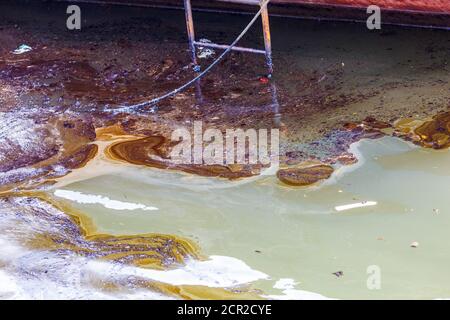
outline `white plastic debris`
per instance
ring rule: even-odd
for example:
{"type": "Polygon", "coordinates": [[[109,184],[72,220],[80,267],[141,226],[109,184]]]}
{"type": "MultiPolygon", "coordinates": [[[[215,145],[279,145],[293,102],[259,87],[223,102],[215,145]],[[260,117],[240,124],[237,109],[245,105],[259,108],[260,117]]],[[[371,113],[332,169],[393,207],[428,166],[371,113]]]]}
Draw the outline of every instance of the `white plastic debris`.
{"type": "MultiPolygon", "coordinates": [[[[217,53],[215,51],[209,48],[198,46],[199,53],[198,51],[197,57],[200,59],[205,59],[213,56],[217,53]]],[[[199,42],[204,43],[212,43],[210,40],[206,39],[202,38],[204,39],[200,39],[199,42]]]]}
{"type": "Polygon", "coordinates": [[[356,203],[338,206],[335,207],[335,210],[339,212],[342,211],[350,210],[352,209],[365,207],[378,205],[377,204],[377,202],[373,201],[364,201],[362,202],[356,203]]]}
{"type": "Polygon", "coordinates": [[[417,248],[419,245],[419,243],[415,241],[413,242],[412,242],[410,246],[414,248],[417,248]]]}
{"type": "Polygon", "coordinates": [[[21,45],[11,53],[16,54],[22,54],[28,52],[32,50],[32,47],[29,46],[25,44],[23,44],[21,45]]]}

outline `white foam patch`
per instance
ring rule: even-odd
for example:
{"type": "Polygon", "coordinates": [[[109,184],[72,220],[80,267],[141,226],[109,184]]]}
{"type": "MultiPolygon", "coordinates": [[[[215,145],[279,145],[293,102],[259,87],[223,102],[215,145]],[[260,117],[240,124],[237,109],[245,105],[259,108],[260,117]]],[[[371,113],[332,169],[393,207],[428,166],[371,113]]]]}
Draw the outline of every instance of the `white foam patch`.
{"type": "Polygon", "coordinates": [[[81,204],[100,204],[109,209],[118,210],[141,210],[150,211],[159,210],[158,208],[150,206],[146,206],[142,204],[128,202],[124,202],[116,200],[113,200],[105,196],[85,194],[75,191],[57,189],[54,193],[55,196],[69,200],[74,201],[81,204]]]}
{"type": "Polygon", "coordinates": [[[322,295],[315,293],[307,291],[295,289],[295,287],[297,284],[294,279],[288,278],[281,278],[274,284],[273,288],[282,290],[283,295],[269,295],[265,296],[266,298],[280,300],[326,300],[331,299],[322,295]]]}
{"type": "Polygon", "coordinates": [[[283,278],[279,280],[278,280],[273,287],[273,288],[278,289],[293,289],[297,283],[292,279],[288,278],[283,278]]]}
{"type": "Polygon", "coordinates": [[[177,286],[182,285],[194,285],[225,288],[232,287],[268,278],[267,274],[252,269],[242,261],[235,258],[223,256],[210,256],[210,259],[206,261],[188,260],[185,266],[171,270],[155,270],[129,266],[118,266],[107,262],[95,261],[90,262],[89,266],[93,272],[99,273],[100,275],[131,276],[169,284],[177,286]]]}
{"type": "Polygon", "coordinates": [[[5,299],[17,299],[24,296],[21,293],[21,291],[16,282],[15,279],[2,270],[0,270],[0,299],[4,300],[5,299]]]}
{"type": "Polygon", "coordinates": [[[270,295],[264,296],[267,298],[277,300],[332,300],[332,299],[322,295],[312,292],[302,290],[292,289],[287,289],[282,291],[284,293],[281,295],[270,295]]]}
{"type": "Polygon", "coordinates": [[[367,207],[372,206],[376,206],[377,204],[377,202],[373,201],[365,201],[361,202],[349,204],[337,206],[335,208],[336,211],[341,212],[341,211],[345,211],[357,208],[367,207]]]}

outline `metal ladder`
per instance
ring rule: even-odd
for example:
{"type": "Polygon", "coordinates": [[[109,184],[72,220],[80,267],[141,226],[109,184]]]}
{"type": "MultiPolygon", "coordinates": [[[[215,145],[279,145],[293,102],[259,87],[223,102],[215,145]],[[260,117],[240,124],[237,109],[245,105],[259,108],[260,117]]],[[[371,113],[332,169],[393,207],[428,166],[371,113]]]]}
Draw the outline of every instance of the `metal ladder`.
{"type": "MultiPolygon", "coordinates": [[[[231,50],[265,55],[268,72],[267,76],[270,80],[272,78],[273,70],[271,38],[269,18],[267,6],[262,5],[262,0],[237,0],[233,2],[239,2],[247,4],[258,4],[261,8],[261,16],[264,38],[265,50],[261,50],[236,46],[231,47],[231,50]]],[[[196,49],[197,46],[214,48],[226,50],[230,49],[230,45],[224,45],[212,43],[196,42],[195,35],[192,11],[191,0],[184,0],[185,12],[188,36],[192,62],[194,66],[194,70],[198,73],[200,72],[200,67],[197,62],[196,49]]],[[[269,87],[271,92],[272,106],[274,114],[273,118],[273,122],[276,128],[280,128],[281,121],[280,106],[278,101],[276,84],[271,81],[269,87]]],[[[203,100],[200,79],[195,82],[197,100],[201,103],[203,100]]]]}
{"type": "MultiPolygon", "coordinates": [[[[220,44],[200,42],[196,41],[194,27],[194,23],[192,11],[191,0],[184,0],[184,4],[188,36],[192,62],[194,65],[194,70],[199,72],[200,68],[197,61],[196,50],[196,46],[207,47],[227,50],[229,46],[220,44]]],[[[261,15],[264,39],[265,50],[261,50],[236,46],[233,47],[232,50],[251,53],[261,54],[265,55],[268,71],[268,78],[271,78],[273,73],[272,51],[271,44],[271,38],[269,18],[267,6],[262,7],[261,15]]],[[[240,0],[234,2],[239,2],[249,4],[261,5],[260,0],[240,0]]]]}

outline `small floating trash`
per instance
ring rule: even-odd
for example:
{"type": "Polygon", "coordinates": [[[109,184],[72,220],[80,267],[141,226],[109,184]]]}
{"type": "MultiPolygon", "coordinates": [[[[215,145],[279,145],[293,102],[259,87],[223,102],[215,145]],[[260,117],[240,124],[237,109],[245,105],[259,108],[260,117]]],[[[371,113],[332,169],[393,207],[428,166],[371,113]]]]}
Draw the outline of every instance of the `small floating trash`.
{"type": "MultiPolygon", "coordinates": [[[[198,46],[199,53],[198,51],[197,57],[200,59],[206,59],[214,56],[216,53],[214,50],[204,47],[200,45],[201,46],[198,46]]],[[[210,40],[206,39],[200,39],[199,42],[202,43],[208,44],[212,44],[212,42],[210,40]]]]}
{"type": "Polygon", "coordinates": [[[335,207],[335,210],[340,212],[341,211],[351,210],[352,209],[365,207],[378,205],[377,204],[377,202],[373,201],[364,201],[362,202],[356,203],[338,206],[335,207]]]}
{"type": "Polygon", "coordinates": [[[343,271],[339,271],[332,273],[332,274],[339,278],[343,276],[344,275],[343,271]]]}
{"type": "Polygon", "coordinates": [[[419,243],[417,241],[413,241],[415,242],[412,242],[410,246],[413,248],[417,248],[419,245],[419,243]]]}
{"type": "Polygon", "coordinates": [[[18,48],[11,52],[14,54],[22,54],[28,52],[32,50],[32,47],[29,46],[25,44],[23,44],[18,47],[18,48]]]}

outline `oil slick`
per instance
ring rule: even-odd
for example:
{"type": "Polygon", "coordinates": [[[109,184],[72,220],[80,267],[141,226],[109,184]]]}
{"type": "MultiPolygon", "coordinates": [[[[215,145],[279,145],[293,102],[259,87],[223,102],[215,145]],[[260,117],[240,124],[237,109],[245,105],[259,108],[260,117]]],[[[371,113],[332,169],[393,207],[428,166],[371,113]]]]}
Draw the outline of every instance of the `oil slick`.
{"type": "Polygon", "coordinates": [[[413,119],[402,119],[397,121],[395,125],[397,135],[424,147],[436,149],[446,149],[450,147],[450,112],[442,112],[427,120],[413,119]]]}
{"type": "Polygon", "coordinates": [[[259,174],[261,169],[261,165],[241,165],[237,164],[223,165],[209,165],[187,164],[178,164],[171,161],[168,155],[168,150],[170,142],[161,136],[152,136],[141,138],[136,137],[125,141],[116,142],[106,148],[105,153],[109,159],[130,163],[136,165],[142,165],[155,168],[164,169],[175,170],[207,177],[218,177],[233,180],[241,178],[254,176],[259,174]]]}

